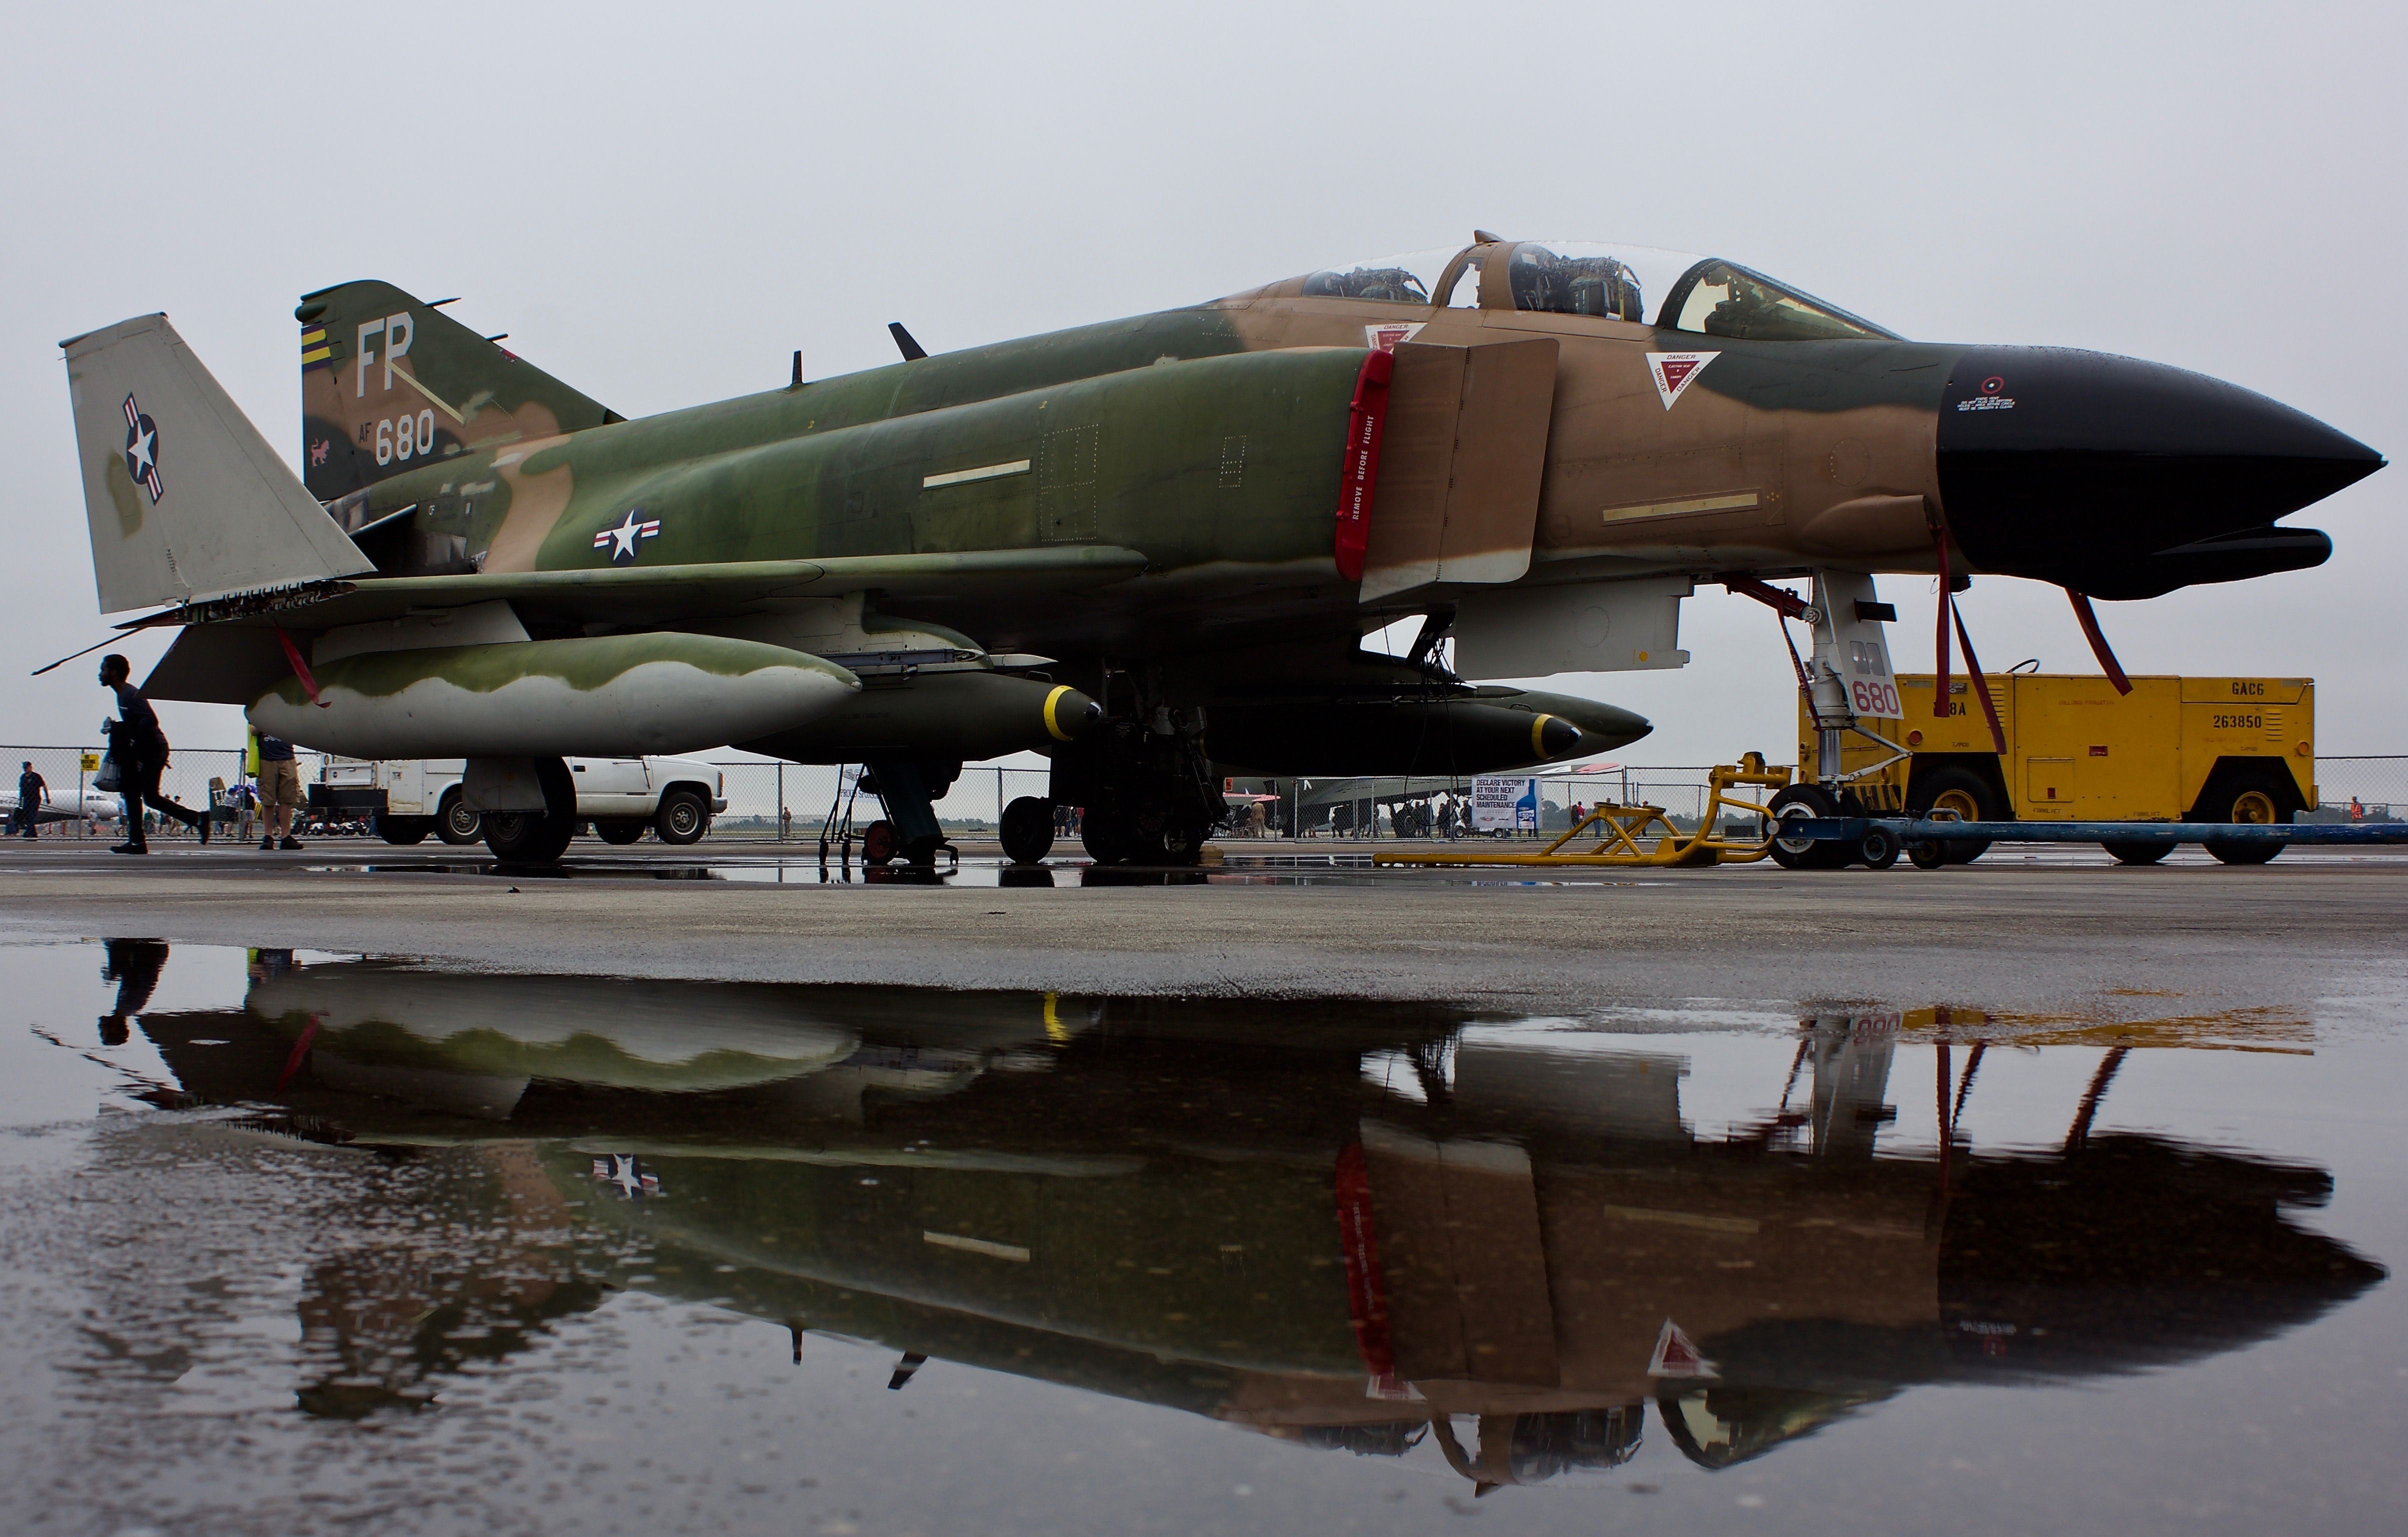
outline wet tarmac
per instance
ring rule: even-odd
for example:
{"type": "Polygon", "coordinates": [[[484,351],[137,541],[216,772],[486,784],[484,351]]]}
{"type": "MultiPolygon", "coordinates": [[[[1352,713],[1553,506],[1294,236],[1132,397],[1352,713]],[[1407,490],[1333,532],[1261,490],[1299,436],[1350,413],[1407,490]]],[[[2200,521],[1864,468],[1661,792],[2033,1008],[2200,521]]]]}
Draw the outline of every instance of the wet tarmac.
{"type": "MultiPolygon", "coordinates": [[[[434,932],[405,890],[538,894],[479,873],[410,883],[336,871],[122,879],[0,870],[0,1443],[17,1530],[56,1533],[1322,1531],[2200,1532],[2402,1530],[2408,1500],[2392,1451],[2408,1421],[2408,1315],[2391,1274],[2408,1247],[2408,1134],[2397,1111],[2408,986],[2391,869],[1989,872],[1871,878],[1843,891],[1875,915],[1866,927],[1787,878],[1516,892],[1443,883],[1009,894],[1103,931],[1106,958],[1166,955],[1164,930],[1316,921],[1325,950],[1369,912],[1421,936],[1431,902],[1476,937],[1446,958],[1461,981],[1569,942],[1623,951],[1622,984],[1539,1009],[1499,985],[1265,992],[1242,965],[1218,994],[696,979],[831,912],[894,926],[913,900],[962,918],[987,892],[837,890],[822,907],[731,881],[674,918],[677,936],[720,935],[682,978],[559,965],[577,926],[706,894],[638,881],[562,881],[548,922],[468,920],[454,964],[290,948],[290,935],[377,924],[434,932]],[[1702,989],[1703,951],[1648,961],[1624,929],[1670,939],[1669,922],[1736,955],[1747,931],[1805,942],[1702,989]],[[1987,929],[1999,963],[1932,964],[1933,937],[1987,929]],[[169,938],[69,938],[116,911],[169,938]],[[2148,942],[2187,964],[2113,970],[2114,948],[2148,942]],[[191,942],[194,931],[247,923],[280,946],[191,942]],[[1907,950],[1868,937],[1933,908],[1907,950]],[[2039,945],[2051,909],[2097,933],[2039,945]]],[[[976,962],[1025,949],[972,936],[976,962]]]]}
{"type": "Polygon", "coordinates": [[[513,869],[470,855],[331,842],[295,855],[184,847],[139,862],[52,842],[0,849],[0,927],[57,938],[138,934],[178,941],[411,955],[478,970],[729,980],[1035,988],[1105,995],[1431,998],[1541,1013],[1699,998],[1776,1004],[1802,996],[1912,1007],[1934,983],[1996,1010],[2091,1010],[2118,994],[2180,994],[2200,1010],[2392,989],[2408,949],[2408,855],[2292,850],[2270,866],[2232,869],[2188,852],[2154,869],[2115,867],[2094,850],[1926,870],[1788,872],[1768,864],[1709,869],[1371,869],[1361,846],[1236,845],[1200,870],[1100,869],[1067,861],[1019,871],[972,849],[958,874],[819,867],[806,851],[576,847],[558,869],[513,869]]]}

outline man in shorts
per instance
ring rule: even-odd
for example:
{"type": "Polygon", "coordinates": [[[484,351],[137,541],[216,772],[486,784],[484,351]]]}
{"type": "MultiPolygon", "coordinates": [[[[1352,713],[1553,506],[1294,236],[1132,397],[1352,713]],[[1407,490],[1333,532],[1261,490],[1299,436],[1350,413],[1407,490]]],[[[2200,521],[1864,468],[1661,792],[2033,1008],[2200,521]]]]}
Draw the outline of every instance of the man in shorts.
{"type": "Polygon", "coordinates": [[[293,818],[300,800],[301,791],[293,745],[286,740],[264,735],[258,738],[258,792],[265,826],[260,849],[295,851],[305,847],[291,835],[293,818]]]}

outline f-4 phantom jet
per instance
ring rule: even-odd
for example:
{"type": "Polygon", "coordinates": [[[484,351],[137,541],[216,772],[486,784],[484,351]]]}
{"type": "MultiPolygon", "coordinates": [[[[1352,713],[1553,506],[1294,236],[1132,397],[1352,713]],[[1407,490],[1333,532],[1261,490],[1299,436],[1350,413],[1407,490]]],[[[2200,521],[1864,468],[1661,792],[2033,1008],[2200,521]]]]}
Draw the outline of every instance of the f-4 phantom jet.
{"type": "MultiPolygon", "coordinates": [[[[632,422],[390,284],[355,280],[302,299],[303,474],[296,479],[158,314],[64,342],[102,609],[182,630],[147,684],[153,697],[240,704],[260,730],[346,755],[467,758],[466,787],[504,858],[556,859],[575,827],[565,754],[675,754],[729,743],[800,763],[865,763],[892,819],[877,855],[926,860],[943,840],[930,807],[967,760],[1033,749],[1052,757],[1051,800],[1085,807],[1084,842],[1105,863],[1191,863],[1223,813],[1222,774],[1473,774],[1599,754],[1650,729],[1630,711],[1483,680],[1680,667],[1679,604],[1704,582],[1756,595],[1813,629],[1802,674],[1832,765],[1839,733],[1897,708],[1876,573],[1941,574],[1943,644],[1956,592],[1976,572],[2063,585],[2113,670],[2089,605],[2320,564],[2328,537],[2277,521],[2380,467],[2375,452],[2290,408],[2200,375],[2090,352],[1915,342],[1733,262],[1626,247],[1508,240],[1480,231],[1466,248],[1320,269],[1216,301],[932,356],[897,323],[897,364],[783,388],[632,422]],[[1362,638],[1420,617],[1406,655],[1367,651],[1362,638]]],[[[1052,842],[1053,805],[1032,796],[1006,812],[1007,852],[1041,857],[1052,842]]]]}

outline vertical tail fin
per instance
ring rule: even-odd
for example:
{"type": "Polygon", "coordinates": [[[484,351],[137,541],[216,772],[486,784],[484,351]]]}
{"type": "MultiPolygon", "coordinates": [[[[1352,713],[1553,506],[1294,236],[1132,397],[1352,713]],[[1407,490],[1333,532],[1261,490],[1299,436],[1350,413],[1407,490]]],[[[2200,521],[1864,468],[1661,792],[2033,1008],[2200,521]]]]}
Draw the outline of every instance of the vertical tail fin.
{"type": "Polygon", "coordinates": [[[307,294],[294,312],[302,326],[304,467],[308,489],[324,503],[435,460],[519,438],[538,438],[623,420],[603,406],[390,283],[360,280],[307,294]]]}
{"type": "Polygon", "coordinates": [[[153,313],[64,341],[100,605],[103,612],[271,591],[369,571],[371,567],[160,314],[153,313]]]}

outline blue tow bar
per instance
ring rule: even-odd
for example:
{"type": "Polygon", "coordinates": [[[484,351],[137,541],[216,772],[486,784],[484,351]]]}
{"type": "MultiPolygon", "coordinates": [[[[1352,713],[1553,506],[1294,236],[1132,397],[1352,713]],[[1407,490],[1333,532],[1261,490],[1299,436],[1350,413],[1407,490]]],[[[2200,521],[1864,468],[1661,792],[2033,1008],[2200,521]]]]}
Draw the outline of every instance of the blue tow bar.
{"type": "Polygon", "coordinates": [[[1979,822],[1902,817],[1795,818],[1780,825],[1784,839],[1854,842],[1876,826],[1891,833],[1900,843],[1968,841],[2040,844],[2116,842],[2144,844],[2274,842],[2288,845],[2370,845],[2408,843],[2408,822],[2307,824],[2262,824],[2086,822],[1979,822]]]}

